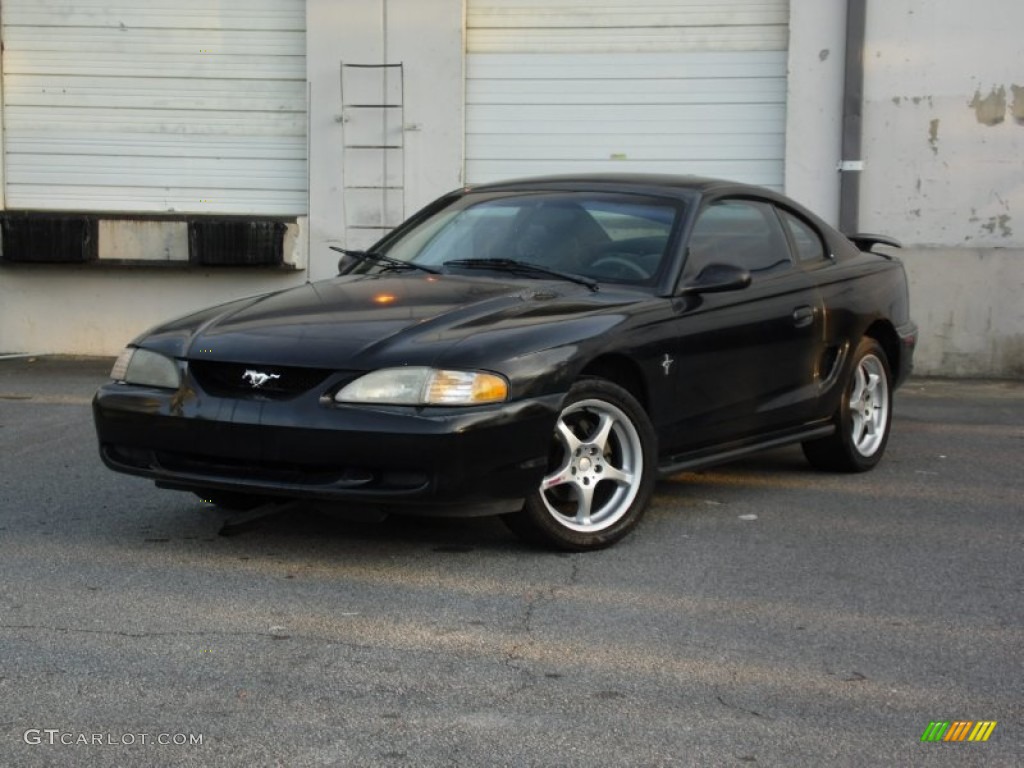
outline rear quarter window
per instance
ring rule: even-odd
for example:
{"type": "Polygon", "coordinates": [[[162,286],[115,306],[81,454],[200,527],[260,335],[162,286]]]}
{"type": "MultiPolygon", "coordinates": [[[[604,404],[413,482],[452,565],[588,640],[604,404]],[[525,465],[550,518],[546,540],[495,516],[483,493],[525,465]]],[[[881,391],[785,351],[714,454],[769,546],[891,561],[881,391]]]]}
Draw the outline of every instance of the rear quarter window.
{"type": "Polygon", "coordinates": [[[798,260],[803,263],[811,263],[823,261],[828,254],[823,242],[816,230],[803,220],[790,212],[780,209],[780,214],[793,242],[798,260]]]}

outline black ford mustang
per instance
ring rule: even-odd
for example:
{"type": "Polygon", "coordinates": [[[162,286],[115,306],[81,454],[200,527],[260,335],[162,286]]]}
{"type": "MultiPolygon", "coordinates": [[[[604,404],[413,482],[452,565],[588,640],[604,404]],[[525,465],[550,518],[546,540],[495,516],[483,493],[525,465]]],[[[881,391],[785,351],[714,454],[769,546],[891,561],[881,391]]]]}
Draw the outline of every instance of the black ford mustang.
{"type": "Polygon", "coordinates": [[[883,456],[890,428],[893,391],[910,372],[917,328],[909,318],[907,286],[900,262],[869,250],[887,238],[864,235],[848,239],[788,198],[763,189],[710,179],[652,176],[546,177],[463,189],[440,198],[366,252],[345,251],[336,278],[208,309],[155,328],[130,343],[93,402],[102,460],[115,470],[152,478],[161,487],[190,490],[227,508],[299,497],[409,514],[460,515],[499,514],[517,534],[548,545],[578,551],[606,546],[625,536],[641,518],[658,475],[720,462],[755,450],[799,442],[813,465],[838,471],[867,471],[883,456]]]}

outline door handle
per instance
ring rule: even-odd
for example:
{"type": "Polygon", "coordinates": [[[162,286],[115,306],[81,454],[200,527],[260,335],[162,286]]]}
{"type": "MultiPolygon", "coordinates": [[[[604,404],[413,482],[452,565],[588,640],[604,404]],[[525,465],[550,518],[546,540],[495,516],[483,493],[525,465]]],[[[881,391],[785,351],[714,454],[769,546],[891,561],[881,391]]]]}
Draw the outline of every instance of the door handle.
{"type": "Polygon", "coordinates": [[[797,307],[793,310],[792,317],[795,327],[800,328],[805,327],[813,323],[815,315],[815,309],[809,306],[805,305],[797,307]]]}

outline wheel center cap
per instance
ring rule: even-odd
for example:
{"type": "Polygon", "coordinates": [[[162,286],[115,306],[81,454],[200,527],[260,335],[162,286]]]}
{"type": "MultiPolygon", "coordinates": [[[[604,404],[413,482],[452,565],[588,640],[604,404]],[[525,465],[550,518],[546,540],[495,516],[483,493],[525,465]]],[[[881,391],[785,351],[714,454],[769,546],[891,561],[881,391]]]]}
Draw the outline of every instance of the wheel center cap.
{"type": "Polygon", "coordinates": [[[578,463],[578,467],[580,471],[586,472],[590,470],[592,466],[592,460],[588,457],[581,457],[578,463]]]}

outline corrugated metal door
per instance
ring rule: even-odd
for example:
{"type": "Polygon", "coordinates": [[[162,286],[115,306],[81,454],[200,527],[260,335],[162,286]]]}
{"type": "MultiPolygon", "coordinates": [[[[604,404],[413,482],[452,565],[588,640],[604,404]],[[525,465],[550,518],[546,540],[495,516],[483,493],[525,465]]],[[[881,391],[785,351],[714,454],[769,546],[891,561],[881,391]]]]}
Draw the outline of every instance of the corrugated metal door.
{"type": "Polygon", "coordinates": [[[299,215],[307,209],[306,136],[305,0],[126,0],[2,0],[4,135],[7,208],[120,212],[172,212],[263,215],[299,215]]]}
{"type": "Polygon", "coordinates": [[[789,0],[469,0],[467,19],[467,90],[466,179],[472,183],[533,174],[612,171],[685,173],[724,177],[782,189],[783,177],[789,0]]]}

